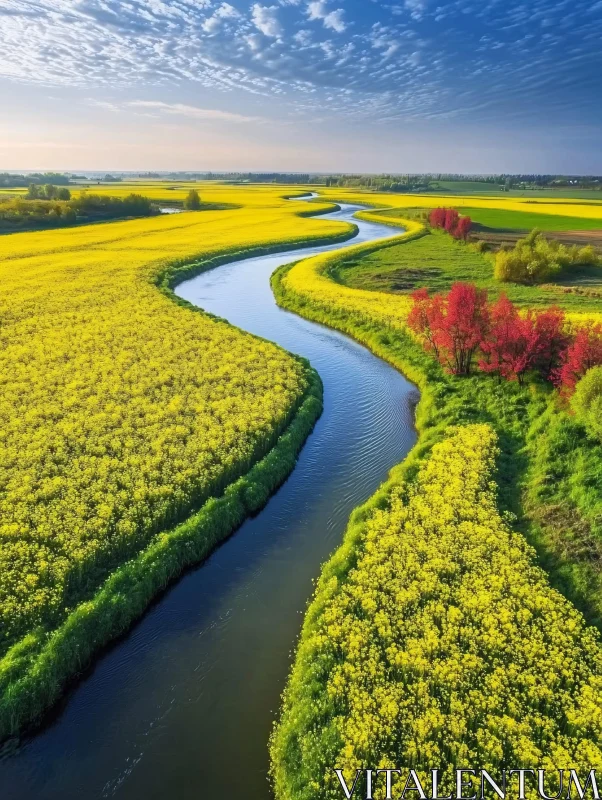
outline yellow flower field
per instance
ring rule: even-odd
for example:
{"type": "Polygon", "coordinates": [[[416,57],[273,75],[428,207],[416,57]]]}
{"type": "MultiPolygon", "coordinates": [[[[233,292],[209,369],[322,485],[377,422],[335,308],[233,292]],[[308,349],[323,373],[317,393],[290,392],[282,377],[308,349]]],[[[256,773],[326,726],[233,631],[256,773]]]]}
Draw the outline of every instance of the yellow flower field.
{"type": "Polygon", "coordinates": [[[308,207],[281,199],[282,189],[238,190],[222,186],[215,194],[243,207],[234,210],[183,214],[0,237],[0,541],[0,652],[36,626],[53,627],[81,597],[89,597],[111,569],[138,552],[156,533],[174,524],[242,473],[270,448],[308,389],[308,368],[279,348],[177,304],[153,285],[168,267],[250,248],[345,234],[347,225],[297,217],[308,207]]]}
{"type": "MultiPolygon", "coordinates": [[[[405,328],[405,320],[411,307],[411,299],[406,296],[350,288],[335,282],[330,275],[331,271],[341,259],[341,253],[335,252],[322,254],[301,261],[285,274],[282,280],[283,286],[297,296],[309,301],[313,307],[318,306],[328,314],[339,310],[347,315],[376,320],[394,328],[405,328]]],[[[409,220],[396,220],[397,224],[404,227],[407,232],[393,237],[389,240],[382,240],[375,244],[362,244],[345,248],[344,257],[352,259],[391,243],[398,243],[420,235],[424,229],[420,223],[409,220]]],[[[363,218],[370,218],[370,213],[361,213],[363,218]]]]}
{"type": "MultiPolygon", "coordinates": [[[[588,771],[602,768],[602,706],[602,647],[598,635],[564,597],[550,587],[544,573],[534,565],[534,554],[521,535],[512,532],[497,510],[494,483],[496,436],[489,425],[477,424],[451,430],[444,441],[436,445],[411,485],[396,481],[353,517],[344,543],[324,569],[308,612],[295,666],[285,696],[284,713],[272,741],[273,776],[278,800],[309,800],[341,797],[341,789],[332,767],[344,768],[350,785],[357,768],[414,767],[424,775],[435,765],[448,770],[475,764],[496,774],[503,765],[531,765],[546,769],[571,768],[588,771]]],[[[385,798],[384,781],[380,778],[373,797],[385,798]]]]}

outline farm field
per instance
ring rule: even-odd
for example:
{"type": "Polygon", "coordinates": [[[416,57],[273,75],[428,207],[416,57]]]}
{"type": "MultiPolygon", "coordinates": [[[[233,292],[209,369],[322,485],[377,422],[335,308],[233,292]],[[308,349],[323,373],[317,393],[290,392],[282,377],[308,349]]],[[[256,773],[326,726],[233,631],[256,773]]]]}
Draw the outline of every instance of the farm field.
{"type": "MultiPolygon", "coordinates": [[[[601,443],[589,436],[551,386],[536,378],[517,383],[482,374],[462,378],[449,374],[420,346],[404,322],[412,306],[409,294],[417,286],[446,292],[455,281],[471,282],[497,296],[502,287],[522,309],[563,306],[571,324],[587,325],[600,320],[602,301],[595,291],[595,276],[576,275],[594,289],[593,293],[565,294],[566,285],[529,287],[494,282],[491,260],[441,233],[424,233],[417,221],[408,220],[408,233],[387,242],[350,247],[343,253],[321,255],[277,272],[272,285],[281,306],[348,333],[405,373],[420,387],[422,398],[417,410],[418,446],[375,496],[352,516],[344,543],[325,566],[306,617],[279,722],[272,740],[272,771],[278,799],[334,796],[342,789],[327,765],[334,759],[351,781],[359,765],[397,765],[402,751],[416,768],[426,770],[452,748],[462,762],[473,759],[496,768],[519,755],[515,748],[526,747],[536,762],[542,753],[556,752],[555,765],[575,762],[577,742],[551,743],[567,729],[562,719],[540,718],[546,734],[528,742],[516,726],[500,748],[475,738],[460,698],[467,691],[490,725],[487,742],[495,742],[496,710],[530,707],[521,682],[503,685],[508,674],[523,675],[531,656],[527,643],[546,637],[528,603],[539,604],[544,595],[557,605],[549,620],[571,613],[594,649],[571,666],[576,696],[596,697],[600,689],[587,689],[584,666],[599,661],[600,635],[593,628],[602,628],[601,443]],[[520,645],[507,657],[497,650],[490,667],[495,688],[478,701],[480,687],[489,685],[483,652],[453,668],[453,648],[443,644],[448,630],[455,641],[470,629],[471,641],[487,641],[487,630],[501,606],[492,597],[494,577],[484,578],[486,599],[472,603],[465,592],[457,605],[448,593],[463,574],[472,575],[471,590],[479,591],[482,559],[463,561],[463,551],[440,558],[448,512],[455,546],[467,535],[472,548],[489,527],[471,517],[472,491],[463,481],[476,474],[489,488],[473,506],[500,514],[502,539],[488,538],[487,553],[509,552],[508,536],[515,537],[516,581],[500,564],[494,569],[514,586],[537,575],[536,584],[514,596],[514,611],[505,617],[506,635],[512,640],[512,613],[517,614],[520,645]],[[478,622],[472,614],[483,602],[488,618],[478,622]],[[426,584],[428,599],[420,600],[420,587],[426,584]],[[485,670],[473,684],[474,668],[485,670]],[[413,667],[428,652],[424,667],[413,667]],[[441,586],[440,570],[450,570],[441,586]],[[533,572],[535,561],[546,570],[533,572]],[[439,605],[438,591],[447,593],[439,605]],[[498,689],[505,700],[494,700],[498,689]]],[[[590,762],[598,764],[600,733],[587,725],[581,729],[590,762]]],[[[547,660],[546,686],[556,685],[565,656],[547,660]]],[[[373,219],[386,215],[371,211],[360,216],[373,219]]],[[[592,686],[599,686],[600,675],[591,673],[592,686]]],[[[401,224],[402,211],[392,218],[401,224]]]]}
{"type": "MultiPolygon", "coordinates": [[[[6,300],[0,311],[4,383],[3,494],[2,568],[3,574],[0,720],[3,736],[17,732],[56,699],[66,678],[79,671],[99,646],[127,628],[153,597],[186,565],[198,562],[251,513],[259,509],[288,474],[321,409],[320,379],[306,362],[270,342],[269,327],[257,338],[225,322],[229,303],[209,315],[174,297],[170,287],[210,266],[293,245],[345,240],[351,225],[312,217],[346,201],[372,206],[357,219],[391,225],[364,233],[364,242],[281,266],[273,276],[272,287],[280,306],[352,336],[413,381],[422,391],[417,411],[418,445],[371,500],[353,514],[345,540],[325,566],[307,617],[280,721],[271,743],[272,769],[278,800],[335,796],[339,788],[326,773],[331,757],[351,772],[365,759],[389,759],[394,750],[412,753],[422,767],[454,746],[462,756],[495,766],[526,749],[574,760],[585,746],[592,764],[600,759],[598,717],[588,718],[588,705],[599,689],[602,615],[601,444],[593,441],[543,380],[503,383],[492,375],[450,376],[420,345],[406,324],[415,288],[446,292],[458,281],[475,283],[494,299],[501,293],[490,257],[404,216],[430,206],[390,206],[406,197],[328,190],[309,205],[285,200],[303,187],[196,184],[203,201],[230,208],[1,237],[0,254],[6,300]],[[520,726],[521,708],[537,709],[547,688],[559,685],[558,663],[565,664],[567,679],[541,717],[541,736],[520,726]],[[492,736],[487,747],[459,722],[472,700],[490,716],[492,736]],[[432,650],[431,668],[419,676],[411,668],[439,628],[441,605],[453,609],[443,628],[445,645],[432,650]],[[413,595],[419,561],[435,593],[431,605],[413,595]],[[405,728],[392,723],[410,695],[423,704],[405,728]],[[464,664],[454,643],[460,633],[485,645],[469,650],[475,662],[464,664]],[[498,740],[496,707],[510,707],[510,734],[498,740]],[[505,624],[509,646],[501,651],[487,637],[505,624]],[[439,705],[440,693],[457,692],[465,706],[439,705]],[[540,654],[569,629],[547,667],[540,654]],[[576,709],[570,735],[563,709],[567,704],[576,709]],[[524,629],[539,647],[522,651],[524,629]],[[362,638],[379,640],[374,647],[353,649],[362,638]],[[445,547],[445,581],[435,540],[445,547]],[[529,677],[523,685],[514,680],[521,670],[529,677]]],[[[540,286],[502,286],[523,311],[561,305],[571,326],[599,320],[602,309],[600,269],[592,266],[540,286]]],[[[544,223],[602,225],[595,204],[539,203],[544,223]]],[[[531,225],[533,204],[500,198],[481,208],[444,197],[436,202],[531,225]]],[[[182,202],[191,185],[148,183],[143,190],[157,200],[182,202]]],[[[110,184],[102,192],[129,194],[134,186],[110,184]]],[[[263,562],[255,580],[276,581],[263,562]]],[[[227,273],[233,299],[238,285],[235,270],[227,273]]],[[[296,336],[284,345],[294,353],[303,338],[296,336]]],[[[336,361],[344,354],[339,341],[331,352],[336,361]]],[[[310,502],[298,511],[302,519],[312,511],[310,502]]]]}
{"type": "MultiPolygon", "coordinates": [[[[273,448],[282,432],[297,418],[305,420],[287,447],[298,450],[319,410],[319,382],[307,364],[276,347],[175,301],[169,290],[170,280],[249,250],[346,237],[350,226],[297,217],[307,208],[281,199],[282,190],[219,190],[242,208],[230,211],[189,213],[40,233],[16,234],[0,238],[0,268],[2,275],[0,373],[2,382],[0,464],[1,497],[0,674],[0,733],[4,737],[32,719],[55,697],[61,684],[100,645],[124,628],[177,570],[205,554],[240,521],[240,507],[201,511],[208,499],[220,495],[273,448]],[[188,551],[167,533],[196,511],[201,514],[185,533],[196,544],[188,551]]],[[[280,454],[282,464],[243,491],[243,507],[253,508],[290,470],[290,452],[280,454]]]]}
{"type": "Polygon", "coordinates": [[[593,220],[592,227],[596,227],[602,219],[602,202],[548,197],[534,200],[514,198],[509,199],[505,196],[495,197],[478,197],[473,195],[417,194],[374,193],[360,192],[354,189],[335,188],[317,190],[321,197],[335,201],[364,203],[379,209],[424,209],[449,206],[459,209],[464,213],[464,208],[541,214],[593,220]]]}
{"type": "MultiPolygon", "coordinates": [[[[476,223],[484,227],[506,231],[529,231],[534,228],[554,232],[570,230],[578,231],[593,230],[602,230],[602,219],[594,219],[587,217],[574,217],[551,213],[537,213],[526,210],[519,211],[502,208],[476,208],[462,206],[462,213],[470,217],[476,223]]],[[[384,217],[398,218],[403,216],[404,208],[378,212],[384,217]]],[[[455,205],[453,198],[442,198],[442,205],[455,205]]]]}

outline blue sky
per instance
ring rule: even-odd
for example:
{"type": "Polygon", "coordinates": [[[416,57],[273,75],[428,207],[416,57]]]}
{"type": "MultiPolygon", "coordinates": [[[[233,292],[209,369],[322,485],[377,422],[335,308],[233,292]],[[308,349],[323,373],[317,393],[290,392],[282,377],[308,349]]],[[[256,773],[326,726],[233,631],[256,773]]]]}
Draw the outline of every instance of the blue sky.
{"type": "Polygon", "coordinates": [[[263,2],[198,0],[4,0],[0,10],[0,101],[5,112],[0,119],[0,169],[241,169],[383,171],[465,171],[602,172],[602,0],[315,0],[267,0],[263,2]]]}

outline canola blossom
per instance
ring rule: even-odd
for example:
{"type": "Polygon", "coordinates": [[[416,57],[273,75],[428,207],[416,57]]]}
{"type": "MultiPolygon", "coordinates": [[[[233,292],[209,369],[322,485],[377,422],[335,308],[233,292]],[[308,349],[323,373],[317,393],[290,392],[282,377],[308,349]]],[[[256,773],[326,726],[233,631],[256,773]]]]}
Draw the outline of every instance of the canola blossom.
{"type": "MultiPolygon", "coordinates": [[[[407,229],[405,233],[375,243],[362,244],[349,247],[342,252],[327,252],[299,262],[282,276],[282,285],[284,290],[314,309],[318,309],[327,316],[337,318],[359,319],[363,321],[374,321],[397,329],[406,328],[405,321],[412,305],[411,297],[346,287],[336,282],[331,275],[341,261],[360,257],[375,250],[423,235],[425,226],[410,220],[401,220],[397,223],[407,229]]],[[[362,218],[378,220],[367,212],[361,214],[362,218]]]]}
{"type": "MultiPolygon", "coordinates": [[[[588,770],[602,768],[602,647],[599,637],[570,603],[548,584],[547,577],[534,563],[534,551],[497,511],[494,478],[497,436],[488,424],[458,427],[434,448],[411,484],[395,480],[352,519],[344,544],[325,566],[308,612],[293,671],[284,698],[284,712],[271,742],[272,770],[278,800],[338,798],[343,794],[333,767],[343,768],[350,787],[357,769],[414,768],[425,776],[433,766],[455,768],[477,765],[493,772],[505,765],[588,770]]],[[[375,800],[385,796],[383,783],[374,792],[375,800]]]]}
{"type": "Polygon", "coordinates": [[[221,187],[212,198],[210,189],[203,190],[204,199],[237,204],[237,209],[182,214],[38,233],[16,234],[0,238],[0,575],[0,655],[31,631],[52,630],[82,599],[89,599],[111,571],[145,547],[156,534],[174,525],[245,472],[271,448],[306,394],[310,375],[307,366],[278,347],[195,310],[179,306],[154,285],[172,269],[252,249],[349,235],[348,225],[298,217],[307,214],[307,205],[283,200],[283,190],[221,187]]]}

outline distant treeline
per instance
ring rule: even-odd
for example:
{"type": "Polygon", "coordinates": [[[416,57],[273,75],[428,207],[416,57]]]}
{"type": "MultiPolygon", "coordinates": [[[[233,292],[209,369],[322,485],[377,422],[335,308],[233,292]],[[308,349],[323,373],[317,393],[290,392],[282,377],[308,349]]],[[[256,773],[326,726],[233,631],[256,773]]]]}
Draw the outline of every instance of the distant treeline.
{"type": "Polygon", "coordinates": [[[30,199],[22,197],[11,198],[0,202],[0,230],[13,231],[32,229],[62,227],[85,222],[94,222],[119,218],[149,216],[159,213],[159,208],[147,198],[138,194],[131,194],[122,198],[83,193],[74,198],[65,197],[65,193],[69,194],[68,190],[57,188],[51,185],[45,185],[37,196],[30,199]]]}
{"type": "Polygon", "coordinates": [[[587,176],[579,175],[517,174],[509,174],[505,173],[488,175],[446,174],[441,173],[426,175],[425,177],[432,181],[482,182],[493,184],[505,184],[509,181],[514,184],[531,184],[542,187],[553,186],[568,186],[580,188],[599,188],[602,184],[602,176],[591,175],[587,176]]]}
{"type": "Polygon", "coordinates": [[[309,173],[255,172],[207,172],[180,172],[166,173],[148,172],[125,176],[156,180],[218,180],[238,183],[242,182],[271,183],[294,185],[322,185],[342,187],[356,187],[377,189],[383,191],[437,191],[439,182],[478,183],[485,183],[505,189],[516,188],[529,188],[564,187],[590,189],[602,189],[602,175],[579,176],[536,174],[506,174],[424,173],[420,174],[404,173],[378,174],[309,173]]]}
{"type": "Polygon", "coordinates": [[[14,174],[5,172],[0,174],[0,187],[13,188],[26,187],[32,184],[39,185],[51,184],[57,186],[64,186],[70,184],[70,176],[60,173],[46,173],[14,174]]]}

